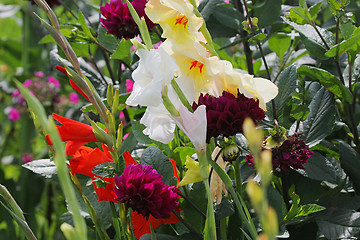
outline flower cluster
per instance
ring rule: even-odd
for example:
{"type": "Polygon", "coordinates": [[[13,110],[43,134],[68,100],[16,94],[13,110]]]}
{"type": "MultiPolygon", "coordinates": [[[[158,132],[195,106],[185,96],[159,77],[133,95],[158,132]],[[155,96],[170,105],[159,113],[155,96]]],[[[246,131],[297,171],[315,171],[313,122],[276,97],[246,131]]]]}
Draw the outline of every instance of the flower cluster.
{"type": "Polygon", "coordinates": [[[206,105],[207,131],[207,142],[209,143],[211,137],[216,137],[222,134],[227,137],[234,135],[238,133],[242,132],[242,126],[245,119],[249,117],[255,121],[264,119],[265,115],[264,110],[259,107],[259,102],[254,99],[246,97],[238,92],[237,97],[236,97],[231,93],[224,91],[221,97],[215,97],[208,94],[203,95],[201,92],[198,103],[194,102],[192,107],[195,111],[200,105],[206,105]]]}
{"type": "Polygon", "coordinates": [[[168,218],[171,216],[168,214],[178,206],[176,187],[165,185],[160,174],[150,166],[137,164],[129,164],[125,169],[122,175],[118,176],[115,176],[115,188],[114,190],[117,196],[116,200],[120,202],[125,203],[127,207],[130,207],[147,218],[148,218],[150,214],[156,218],[168,218]]]}
{"type": "MultiPolygon", "coordinates": [[[[295,133],[294,135],[286,135],[287,139],[278,147],[271,148],[273,169],[279,168],[285,172],[291,168],[296,169],[305,169],[303,165],[307,162],[310,157],[314,155],[314,152],[309,150],[309,146],[307,146],[304,140],[299,138],[299,134],[295,133]]],[[[254,160],[252,155],[247,155],[246,160],[250,165],[254,165],[254,160]]]]}
{"type": "MultiPolygon", "coordinates": [[[[100,7],[101,14],[105,17],[100,19],[101,24],[102,23],[103,27],[107,29],[107,33],[115,35],[119,39],[123,38],[127,39],[132,38],[139,34],[139,29],[130,13],[126,1],[124,4],[122,0],[111,0],[109,5],[107,2],[104,7],[100,7]]],[[[149,20],[149,19],[145,14],[144,7],[145,9],[146,0],[133,0],[131,3],[136,11],[140,18],[145,17],[146,24],[149,29],[156,25],[149,20]]]]}

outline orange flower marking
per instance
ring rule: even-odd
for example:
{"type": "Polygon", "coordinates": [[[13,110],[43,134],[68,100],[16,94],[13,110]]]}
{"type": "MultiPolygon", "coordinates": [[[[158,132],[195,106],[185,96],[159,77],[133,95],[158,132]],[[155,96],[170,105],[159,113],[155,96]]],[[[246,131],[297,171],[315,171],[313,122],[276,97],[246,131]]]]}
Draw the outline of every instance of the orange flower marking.
{"type": "Polygon", "coordinates": [[[176,20],[175,25],[179,24],[184,26],[185,29],[188,23],[188,19],[185,17],[187,16],[181,15],[180,16],[176,18],[176,20]]]}
{"type": "Polygon", "coordinates": [[[204,64],[198,61],[194,60],[195,61],[191,61],[191,63],[190,70],[194,68],[198,68],[200,73],[202,73],[202,71],[204,64]]]}

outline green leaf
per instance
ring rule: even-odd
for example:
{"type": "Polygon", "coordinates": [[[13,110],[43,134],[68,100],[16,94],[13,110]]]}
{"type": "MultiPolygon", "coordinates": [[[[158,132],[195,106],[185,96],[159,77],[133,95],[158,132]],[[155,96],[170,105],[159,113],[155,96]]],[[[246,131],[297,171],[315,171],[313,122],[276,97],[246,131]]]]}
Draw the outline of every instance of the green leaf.
{"type": "Polygon", "coordinates": [[[303,123],[303,135],[300,135],[310,147],[317,144],[332,132],[333,126],[334,128],[336,110],[334,98],[332,94],[324,88],[321,88],[316,94],[311,102],[309,106],[309,114],[307,118],[303,123]]]}
{"type": "Polygon", "coordinates": [[[261,7],[257,7],[253,10],[255,18],[256,16],[259,20],[258,24],[259,28],[263,28],[264,27],[269,26],[279,19],[279,17],[281,13],[281,4],[282,2],[278,0],[264,0],[265,4],[261,4],[261,7]]]}
{"type": "Polygon", "coordinates": [[[344,39],[348,39],[352,36],[353,32],[357,29],[356,28],[351,22],[347,22],[347,23],[340,22],[340,30],[344,38],[344,39]]]}
{"type": "Polygon", "coordinates": [[[308,10],[304,8],[298,7],[293,7],[295,8],[291,8],[290,13],[290,17],[292,21],[298,24],[302,25],[306,24],[310,24],[312,23],[312,19],[310,14],[308,10]]]}
{"type": "Polygon", "coordinates": [[[241,24],[245,19],[241,12],[239,11],[235,8],[229,6],[219,5],[216,8],[216,9],[211,16],[218,20],[220,23],[228,28],[236,30],[242,29],[242,24],[241,24]]]}
{"type": "Polygon", "coordinates": [[[304,176],[318,181],[326,181],[335,184],[340,185],[346,177],[346,175],[342,169],[339,162],[333,158],[327,158],[319,153],[315,152],[314,156],[308,159],[308,162],[304,166],[305,170],[300,169],[296,170],[304,176]]]}
{"type": "Polygon", "coordinates": [[[138,143],[133,133],[131,132],[127,137],[122,144],[121,148],[120,155],[124,155],[122,154],[127,151],[130,152],[135,149],[135,148],[138,143]]]}
{"type": "Polygon", "coordinates": [[[352,95],[350,91],[342,84],[340,80],[330,73],[325,70],[319,68],[307,66],[300,66],[302,67],[298,68],[298,73],[309,77],[313,80],[317,81],[339,98],[344,100],[350,103],[352,102],[352,95]]]}
{"type": "Polygon", "coordinates": [[[359,44],[360,38],[360,31],[356,31],[349,39],[345,40],[344,40],[340,43],[334,46],[325,53],[326,56],[331,57],[337,57],[341,55],[347,51],[351,48],[353,48],[355,51],[355,55],[357,54],[356,50],[358,49],[353,47],[359,44]]]}
{"type": "Polygon", "coordinates": [[[195,152],[196,154],[196,150],[194,148],[186,147],[178,147],[174,149],[174,153],[176,154],[179,154],[179,157],[182,165],[184,165],[186,160],[186,156],[192,156],[195,152]]]}
{"type": "Polygon", "coordinates": [[[45,177],[46,178],[50,178],[54,175],[57,174],[57,171],[55,163],[50,159],[41,159],[39,160],[35,160],[28,163],[22,165],[22,167],[26,168],[35,173],[45,177]]]}
{"type": "Polygon", "coordinates": [[[321,8],[323,2],[321,1],[319,1],[319,2],[315,4],[310,7],[309,12],[311,16],[311,17],[313,20],[317,18],[318,13],[320,12],[321,8]]]}
{"type": "Polygon", "coordinates": [[[216,221],[220,221],[218,220],[225,218],[234,214],[235,212],[235,210],[233,204],[228,198],[224,196],[222,199],[221,203],[214,206],[215,215],[216,221]]]}
{"type": "Polygon", "coordinates": [[[124,61],[128,63],[129,63],[129,55],[130,49],[132,45],[131,41],[129,40],[122,39],[120,43],[115,51],[110,57],[112,59],[119,59],[124,61]]]}
{"type": "Polygon", "coordinates": [[[117,47],[120,42],[121,41],[114,36],[115,35],[107,34],[107,29],[106,29],[101,25],[103,24],[99,24],[98,31],[98,42],[104,46],[111,51],[115,51],[117,47]]]}
{"type": "Polygon", "coordinates": [[[279,90],[278,94],[275,99],[275,103],[277,108],[278,114],[280,116],[282,112],[287,103],[291,98],[297,86],[296,81],[296,67],[295,65],[291,65],[283,71],[281,73],[279,76],[279,81],[277,85],[279,90]]]}
{"type": "MultiPolygon", "coordinates": [[[[355,60],[352,67],[352,79],[353,83],[355,82],[359,83],[360,81],[360,54],[355,60]]],[[[344,79],[349,79],[349,65],[348,64],[343,72],[344,74],[344,79]]],[[[354,89],[353,92],[355,92],[354,89]]],[[[354,84],[353,87],[355,86],[354,84]]]]}
{"type": "Polygon", "coordinates": [[[164,183],[170,185],[175,185],[177,181],[176,177],[174,177],[174,170],[172,165],[168,157],[163,154],[161,150],[156,147],[152,146],[150,146],[144,150],[140,159],[140,164],[143,164],[151,166],[160,174],[162,175],[164,183]]]}
{"type": "Polygon", "coordinates": [[[286,52],[289,48],[291,43],[291,37],[285,34],[273,34],[268,41],[269,46],[272,51],[274,51],[279,58],[281,63],[282,61],[283,63],[283,57],[286,52]]]}
{"type": "Polygon", "coordinates": [[[297,121],[301,121],[305,120],[309,113],[309,110],[307,106],[306,105],[292,104],[292,106],[290,116],[297,120],[297,121]]]}
{"type": "Polygon", "coordinates": [[[220,0],[204,0],[206,1],[202,1],[202,2],[199,6],[199,10],[205,22],[206,21],[207,21],[213,13],[214,12],[215,12],[218,6],[218,5],[224,3],[220,0]]]}
{"type": "Polygon", "coordinates": [[[81,10],[79,8],[78,20],[86,36],[87,36],[93,40],[95,40],[94,36],[92,35],[90,30],[85,21],[85,20],[84,16],[81,10]]]}
{"type": "Polygon", "coordinates": [[[143,131],[146,127],[138,121],[135,121],[135,120],[131,122],[132,126],[132,131],[135,137],[139,143],[146,144],[152,144],[153,142],[148,136],[143,133],[143,131]]]}
{"type": "MultiPolygon", "coordinates": [[[[324,60],[328,59],[328,57],[324,55],[327,50],[327,49],[324,43],[319,35],[313,27],[307,24],[303,25],[300,25],[294,22],[292,22],[285,18],[282,18],[285,22],[292,26],[296,30],[300,33],[300,38],[305,47],[310,53],[312,55],[322,60],[324,60]]],[[[321,28],[317,26],[317,28],[321,35],[330,47],[335,43],[335,38],[333,34],[325,29],[321,28]]]]}
{"type": "Polygon", "coordinates": [[[339,141],[339,146],[340,160],[341,166],[349,177],[351,182],[352,182],[354,188],[357,193],[360,193],[360,177],[359,173],[360,165],[360,157],[358,153],[349,145],[343,141],[339,141]]]}
{"type": "Polygon", "coordinates": [[[336,0],[327,0],[327,2],[331,11],[333,15],[337,15],[338,12],[341,7],[341,4],[336,0]]]}
{"type": "Polygon", "coordinates": [[[267,37],[267,35],[262,33],[258,34],[257,34],[249,39],[250,42],[259,43],[267,37]]]}
{"type": "Polygon", "coordinates": [[[92,173],[98,176],[99,177],[103,178],[104,177],[108,177],[110,173],[116,169],[116,164],[113,162],[107,162],[96,165],[92,170],[92,173]]]}

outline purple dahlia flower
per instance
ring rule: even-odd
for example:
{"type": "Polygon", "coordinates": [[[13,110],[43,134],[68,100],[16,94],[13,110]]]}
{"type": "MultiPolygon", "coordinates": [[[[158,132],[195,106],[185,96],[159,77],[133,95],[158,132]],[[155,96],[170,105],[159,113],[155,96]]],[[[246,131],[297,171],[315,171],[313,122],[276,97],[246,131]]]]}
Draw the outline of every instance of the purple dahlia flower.
{"type": "Polygon", "coordinates": [[[117,196],[116,200],[123,203],[145,217],[148,218],[150,214],[156,218],[169,218],[170,214],[169,213],[177,207],[179,203],[177,202],[178,197],[176,191],[176,186],[170,186],[163,183],[162,176],[150,166],[137,164],[138,165],[128,164],[124,170],[123,174],[119,176],[115,175],[115,186],[114,191],[117,196]]]}
{"type": "MultiPolygon", "coordinates": [[[[273,169],[279,168],[285,172],[291,168],[298,169],[305,169],[303,165],[307,162],[310,157],[314,155],[314,152],[309,150],[309,146],[305,142],[304,140],[299,138],[299,134],[295,133],[294,135],[287,135],[287,139],[283,142],[281,146],[277,147],[271,149],[272,155],[272,159],[273,169]]],[[[254,165],[254,160],[252,155],[247,155],[246,160],[250,165],[254,165]]]]}
{"type": "MultiPolygon", "coordinates": [[[[107,29],[107,33],[115,35],[119,39],[123,38],[128,39],[133,38],[139,34],[139,30],[136,24],[131,15],[126,3],[123,3],[122,0],[111,0],[109,5],[107,2],[104,6],[100,7],[101,14],[105,17],[100,19],[101,24],[102,23],[103,27],[107,29]]],[[[149,20],[145,13],[145,4],[148,2],[145,0],[133,0],[131,3],[136,11],[140,18],[145,17],[146,22],[148,29],[151,29],[155,24],[149,20]]]]}
{"type": "Polygon", "coordinates": [[[254,121],[264,119],[265,115],[264,111],[259,107],[259,102],[254,99],[248,98],[238,92],[237,97],[232,94],[228,92],[224,91],[220,97],[215,97],[208,94],[201,94],[197,103],[194,102],[192,107],[195,111],[199,105],[206,105],[207,129],[207,140],[208,144],[211,138],[212,137],[216,137],[222,134],[227,137],[234,135],[243,131],[242,126],[245,119],[249,117],[254,121]]]}

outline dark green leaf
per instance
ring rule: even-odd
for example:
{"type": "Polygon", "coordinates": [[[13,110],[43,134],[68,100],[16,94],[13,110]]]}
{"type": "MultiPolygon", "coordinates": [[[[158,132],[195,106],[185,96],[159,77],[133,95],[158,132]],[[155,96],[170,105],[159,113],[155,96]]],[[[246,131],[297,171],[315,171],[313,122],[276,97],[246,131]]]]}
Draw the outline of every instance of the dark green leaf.
{"type": "Polygon", "coordinates": [[[298,24],[302,25],[306,24],[310,24],[312,23],[312,19],[310,14],[308,10],[304,8],[298,7],[293,7],[295,8],[291,8],[290,13],[290,17],[292,21],[298,24]]]}
{"type": "Polygon", "coordinates": [[[340,30],[344,38],[344,39],[348,39],[352,36],[353,32],[357,29],[356,28],[351,22],[345,23],[340,22],[340,30]]]}
{"type": "Polygon", "coordinates": [[[277,214],[278,222],[280,223],[284,218],[287,212],[286,206],[283,199],[282,195],[280,194],[278,190],[276,190],[273,186],[269,186],[267,189],[267,195],[268,201],[270,206],[273,207],[277,214]]]}
{"type": "Polygon", "coordinates": [[[270,25],[274,23],[277,19],[278,21],[281,11],[281,1],[277,0],[264,0],[265,4],[262,4],[261,7],[258,7],[254,9],[254,17],[257,17],[259,20],[258,24],[259,28],[265,27],[270,25]]]}
{"type": "Polygon", "coordinates": [[[304,166],[306,170],[299,169],[298,172],[305,176],[315,180],[322,181],[326,181],[335,184],[339,185],[342,183],[346,176],[344,172],[341,168],[340,163],[336,159],[332,158],[327,158],[319,153],[315,152],[314,156],[308,159],[308,162],[304,166]]]}
{"type": "Polygon", "coordinates": [[[216,11],[214,11],[211,17],[213,17],[217,19],[220,23],[228,28],[236,30],[238,30],[242,29],[242,24],[241,24],[245,19],[243,15],[236,9],[232,7],[221,5],[216,6],[216,11]]]}
{"type": "Polygon", "coordinates": [[[287,103],[291,98],[297,86],[296,81],[296,67],[295,65],[291,65],[283,71],[281,73],[279,76],[279,81],[277,85],[279,90],[278,94],[275,99],[276,108],[279,116],[280,116],[284,108],[287,103]]]}
{"type": "Polygon", "coordinates": [[[50,178],[54,175],[57,174],[57,169],[55,164],[52,160],[48,159],[42,159],[38,160],[35,160],[28,163],[22,165],[23,167],[28,169],[35,173],[45,177],[46,178],[50,178]]]}
{"type": "Polygon", "coordinates": [[[259,43],[267,37],[267,35],[262,33],[258,34],[257,34],[249,39],[250,42],[259,43]]]}
{"type": "Polygon", "coordinates": [[[357,193],[360,193],[360,176],[359,172],[360,166],[360,157],[358,153],[350,146],[346,143],[342,141],[339,142],[340,162],[342,167],[352,182],[354,188],[357,193]]]}
{"type": "MultiPolygon", "coordinates": [[[[355,60],[352,67],[352,81],[355,82],[360,82],[360,54],[355,60]]],[[[349,65],[347,65],[344,71],[344,79],[349,79],[349,65]]],[[[353,91],[354,93],[354,90],[353,91]]]]}
{"type": "Polygon", "coordinates": [[[342,84],[340,80],[330,73],[325,70],[319,68],[307,66],[300,66],[302,67],[298,68],[298,73],[301,74],[305,75],[309,77],[313,80],[315,80],[319,82],[336,96],[341,99],[343,99],[348,102],[352,102],[352,95],[350,91],[342,84]]]}
{"type": "Polygon", "coordinates": [[[204,0],[206,1],[202,1],[201,5],[199,7],[200,12],[205,22],[206,21],[207,21],[213,13],[217,8],[219,4],[223,4],[224,3],[220,0],[204,0]]]}
{"type": "Polygon", "coordinates": [[[309,114],[307,118],[303,123],[303,130],[304,134],[300,136],[306,141],[306,142],[310,147],[317,144],[327,136],[330,134],[334,126],[336,109],[335,108],[335,103],[333,95],[328,91],[324,88],[321,88],[316,94],[311,102],[309,106],[309,114]]]}
{"type": "Polygon", "coordinates": [[[143,131],[145,128],[145,126],[138,121],[135,121],[135,120],[131,122],[132,124],[132,131],[135,137],[139,143],[146,144],[151,144],[153,143],[151,139],[146,135],[143,132],[143,131]]]}
{"type": "Polygon", "coordinates": [[[234,206],[232,202],[228,198],[224,196],[220,204],[214,206],[215,216],[215,217],[217,221],[219,220],[227,217],[230,216],[235,213],[234,206]]]}
{"type": "Polygon", "coordinates": [[[268,41],[269,46],[272,51],[274,51],[279,58],[281,63],[283,61],[283,57],[286,52],[289,48],[291,43],[291,37],[285,34],[273,34],[268,41]]]}
{"type": "Polygon", "coordinates": [[[174,177],[174,170],[172,165],[168,157],[163,154],[161,150],[156,147],[152,146],[150,146],[144,150],[140,159],[140,164],[143,164],[151,166],[160,174],[162,175],[164,183],[170,185],[175,185],[177,181],[176,177],[174,177]]]}
{"type": "Polygon", "coordinates": [[[128,151],[129,152],[130,152],[135,149],[135,148],[138,143],[133,133],[131,132],[123,142],[122,145],[120,153],[121,156],[124,152],[128,151]]]}
{"type": "Polygon", "coordinates": [[[115,170],[116,166],[117,165],[113,162],[104,162],[106,163],[99,164],[95,166],[92,170],[92,173],[98,176],[99,177],[103,178],[104,177],[108,177],[109,173],[111,173],[115,170]]]}

